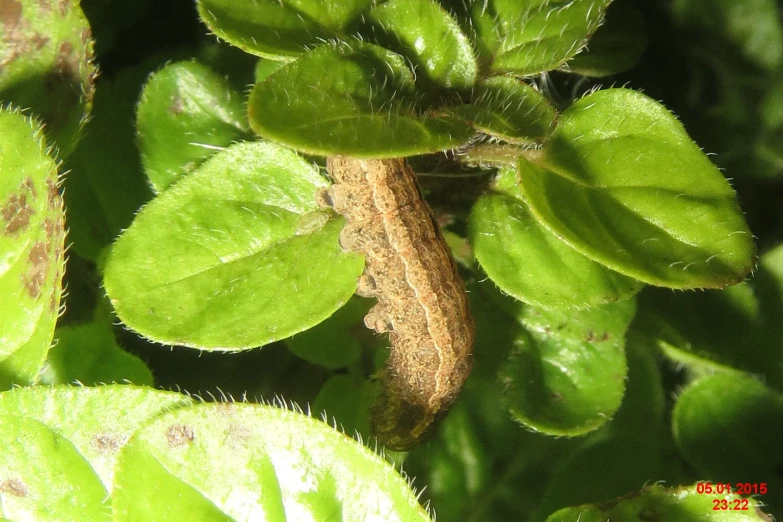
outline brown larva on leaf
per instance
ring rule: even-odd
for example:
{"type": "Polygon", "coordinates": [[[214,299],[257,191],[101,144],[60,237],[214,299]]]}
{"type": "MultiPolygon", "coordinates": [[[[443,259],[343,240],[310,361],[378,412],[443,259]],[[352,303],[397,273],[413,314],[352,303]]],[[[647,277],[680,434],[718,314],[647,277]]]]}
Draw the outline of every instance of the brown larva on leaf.
{"type": "Polygon", "coordinates": [[[383,389],[373,409],[373,429],[380,442],[390,448],[400,450],[409,449],[424,438],[457,396],[470,371],[474,330],[465,289],[450,252],[430,209],[421,196],[412,170],[403,159],[363,160],[335,156],[328,159],[328,171],[335,185],[318,193],[319,202],[345,216],[347,223],[340,236],[341,247],[366,255],[366,266],[357,288],[358,295],[377,298],[378,302],[365,317],[366,326],[379,332],[389,332],[391,352],[381,375],[383,389]]]}

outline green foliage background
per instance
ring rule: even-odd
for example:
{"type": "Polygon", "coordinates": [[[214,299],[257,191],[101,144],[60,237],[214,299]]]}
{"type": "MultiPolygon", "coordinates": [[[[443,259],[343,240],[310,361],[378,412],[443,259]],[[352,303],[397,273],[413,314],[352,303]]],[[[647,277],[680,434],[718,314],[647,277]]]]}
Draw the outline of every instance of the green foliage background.
{"type": "Polygon", "coordinates": [[[0,0],[0,517],[4,520],[351,520],[428,520],[427,504],[444,521],[767,520],[767,514],[783,516],[783,125],[783,8],[773,0],[463,0],[212,0],[159,2],[0,0]],[[376,157],[408,156],[460,265],[477,325],[474,369],[459,399],[432,440],[406,453],[377,455],[369,432],[369,407],[379,384],[371,377],[383,363],[387,343],[361,324],[372,302],[352,295],[364,260],[337,245],[343,219],[316,206],[313,194],[328,185],[322,157],[331,154],[376,157]],[[722,486],[749,484],[748,509],[722,486]]]}

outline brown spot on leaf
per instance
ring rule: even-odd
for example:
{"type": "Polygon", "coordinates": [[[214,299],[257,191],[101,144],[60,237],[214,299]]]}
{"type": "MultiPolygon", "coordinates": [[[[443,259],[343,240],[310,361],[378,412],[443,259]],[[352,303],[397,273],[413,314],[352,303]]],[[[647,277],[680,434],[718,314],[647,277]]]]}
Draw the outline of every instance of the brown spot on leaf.
{"type": "Polygon", "coordinates": [[[57,0],[57,6],[59,13],[63,16],[67,15],[71,7],[71,0],[57,0]]]}
{"type": "Polygon", "coordinates": [[[120,439],[117,435],[109,433],[98,433],[91,439],[91,445],[99,451],[103,453],[111,453],[115,452],[120,448],[122,444],[120,439]]]}
{"type": "Polygon", "coordinates": [[[166,435],[169,447],[177,447],[192,442],[195,438],[194,430],[190,427],[185,425],[171,425],[167,431],[166,435]]]}
{"type": "Polygon", "coordinates": [[[169,110],[170,113],[177,115],[184,111],[184,106],[182,98],[179,96],[175,96],[172,100],[169,110]]]}
{"type": "Polygon", "coordinates": [[[36,242],[33,246],[29,253],[28,260],[29,266],[26,272],[22,276],[23,283],[26,288],[28,293],[33,299],[37,299],[41,294],[41,288],[44,284],[50,265],[50,259],[47,242],[36,242]]]}
{"type": "Polygon", "coordinates": [[[28,204],[26,193],[14,194],[10,195],[6,203],[0,209],[0,215],[5,223],[4,231],[8,234],[15,234],[26,229],[29,224],[30,218],[35,212],[33,208],[28,204]]]}
{"type": "Polygon", "coordinates": [[[0,25],[3,25],[5,31],[10,32],[16,29],[21,19],[22,13],[22,3],[18,0],[0,0],[0,25]]]}
{"type": "Polygon", "coordinates": [[[19,479],[14,478],[8,479],[0,483],[0,493],[4,493],[12,495],[18,497],[25,497],[29,494],[29,490],[26,484],[19,479]]]}
{"type": "Polygon", "coordinates": [[[50,177],[46,179],[47,189],[47,199],[50,209],[58,209],[61,205],[61,195],[55,179],[50,177]]]}
{"type": "Polygon", "coordinates": [[[36,32],[30,38],[30,42],[34,45],[36,50],[42,49],[50,40],[47,36],[36,32]]]}

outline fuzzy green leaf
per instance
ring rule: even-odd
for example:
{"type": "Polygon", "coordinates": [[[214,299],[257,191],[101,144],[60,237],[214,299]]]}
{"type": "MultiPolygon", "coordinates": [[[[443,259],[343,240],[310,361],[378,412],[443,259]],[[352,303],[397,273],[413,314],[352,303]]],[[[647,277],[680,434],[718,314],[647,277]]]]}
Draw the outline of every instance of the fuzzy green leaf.
{"type": "Polygon", "coordinates": [[[773,70],[780,65],[783,58],[783,24],[779,12],[779,3],[774,0],[675,0],[672,4],[672,13],[679,24],[691,26],[704,34],[711,40],[724,40],[743,54],[746,59],[763,68],[773,70]]]}
{"type": "Polygon", "coordinates": [[[588,38],[602,22],[604,11],[612,0],[574,0],[567,2],[552,0],[449,0],[448,4],[452,6],[462,25],[475,42],[481,65],[495,73],[510,73],[518,75],[531,75],[557,68],[582,49],[588,38]]]}
{"type": "Polygon", "coordinates": [[[783,481],[778,473],[783,463],[783,446],[778,435],[783,432],[783,396],[752,377],[736,372],[712,375],[698,380],[683,391],[677,401],[672,414],[672,427],[676,442],[685,458],[705,476],[716,482],[727,483],[747,482],[758,483],[766,482],[768,491],[760,498],[779,509],[783,508],[783,481]]]}
{"type": "Polygon", "coordinates": [[[557,114],[553,106],[536,90],[529,85],[518,79],[510,77],[492,77],[477,85],[473,92],[471,103],[450,108],[454,113],[470,121],[480,131],[513,143],[527,143],[541,141],[547,136],[554,125],[557,114]]]}
{"type": "Polygon", "coordinates": [[[103,521],[107,522],[112,519],[104,504],[107,492],[96,473],[78,449],[60,433],[33,419],[20,416],[3,414],[0,418],[0,438],[3,442],[3,450],[0,454],[0,496],[3,516],[15,521],[39,522],[77,520],[86,522],[103,521]]]}
{"type": "Polygon", "coordinates": [[[336,1],[310,0],[197,0],[199,16],[215,34],[249,53],[272,59],[289,59],[303,54],[306,50],[327,40],[342,36],[348,25],[372,4],[373,0],[342,0],[336,1]]]}
{"type": "Polygon", "coordinates": [[[375,393],[373,383],[346,374],[339,374],[333,376],[327,381],[319,392],[313,404],[313,418],[323,418],[328,424],[334,424],[345,433],[351,437],[358,433],[362,440],[369,440],[370,434],[370,412],[375,393]]]}
{"type": "Polygon", "coordinates": [[[518,337],[516,348],[501,370],[501,379],[505,388],[505,399],[513,417],[532,429],[554,435],[577,436],[596,429],[612,417],[619,407],[624,393],[627,370],[624,348],[624,334],[635,312],[635,299],[575,312],[546,311],[523,305],[519,318],[528,331],[518,337]]]}
{"type": "Polygon", "coordinates": [[[153,196],[143,172],[133,127],[133,112],[143,82],[149,72],[146,68],[139,67],[120,72],[112,77],[102,76],[97,80],[94,105],[90,121],[86,125],[84,135],[72,153],[65,161],[63,171],[67,172],[63,197],[66,204],[69,235],[73,250],[86,259],[97,261],[102,253],[123,230],[129,226],[139,208],[153,196]]]}
{"type": "Polygon", "coordinates": [[[647,46],[648,40],[643,16],[633,3],[618,1],[611,4],[606,13],[606,22],[600,27],[590,39],[587,48],[578,54],[564,66],[565,70],[585,76],[602,77],[613,75],[630,69],[636,65],[647,46]]]}
{"type": "Polygon", "coordinates": [[[404,56],[412,62],[417,74],[417,81],[444,89],[469,89],[475,81],[477,73],[477,63],[470,42],[454,19],[435,0],[389,0],[374,7],[364,17],[368,26],[360,29],[363,35],[371,34],[375,42],[404,56]]]}
{"type": "Polygon", "coordinates": [[[163,191],[181,176],[193,170],[217,151],[235,141],[251,137],[241,93],[232,89],[227,79],[217,74],[207,67],[195,61],[186,61],[170,64],[153,74],[145,85],[137,109],[137,134],[145,170],[151,184],[156,191],[163,191]]]}
{"type": "MultiPolygon", "coordinates": [[[[95,471],[103,483],[102,491],[105,499],[106,491],[111,491],[118,451],[136,429],[158,414],[171,409],[191,404],[191,399],[181,394],[153,390],[149,388],[123,385],[110,385],[93,388],[69,386],[47,386],[20,388],[0,394],[0,426],[5,418],[22,417],[41,422],[62,436],[64,444],[68,446],[72,444],[95,471]]],[[[43,453],[37,458],[50,459],[53,454],[43,453]]],[[[76,516],[69,516],[63,520],[83,520],[76,516]]],[[[7,442],[14,439],[3,436],[2,440],[7,442]]],[[[41,520],[56,520],[54,517],[41,520]]]]}
{"type": "Polygon", "coordinates": [[[280,69],[254,88],[249,99],[250,126],[261,136],[312,154],[347,154],[358,157],[396,157],[440,151],[464,143],[471,135],[470,127],[461,120],[449,116],[425,115],[414,104],[414,75],[400,55],[371,44],[354,42],[324,45],[280,69]]]}
{"type": "Polygon", "coordinates": [[[212,404],[177,410],[159,417],[133,437],[123,448],[115,477],[114,518],[118,522],[134,520],[369,520],[429,521],[403,478],[378,455],[317,420],[289,411],[265,406],[241,404],[212,404]]]}
{"type": "Polygon", "coordinates": [[[546,308],[588,307],[611,302],[627,297],[639,291],[641,283],[611,270],[579,253],[561,240],[533,217],[519,188],[516,169],[503,169],[495,183],[495,192],[482,196],[471,209],[470,222],[471,243],[477,259],[488,276],[505,292],[529,304],[546,308]]]}
{"type": "Polygon", "coordinates": [[[697,293],[672,293],[663,289],[648,289],[640,295],[639,331],[659,346],[668,358],[696,373],[712,373],[717,370],[738,369],[764,376],[767,383],[783,390],[783,326],[780,321],[783,311],[780,295],[783,290],[783,245],[763,255],[753,279],[722,291],[713,290],[697,293]]]}
{"type": "Polygon", "coordinates": [[[731,186],[687,134],[680,123],[661,105],[638,92],[622,89],[609,89],[592,94],[578,101],[562,113],[557,128],[540,153],[519,162],[521,183],[533,212],[556,234],[578,251],[616,271],[654,285],[676,288],[723,287],[741,282],[754,265],[754,242],[731,186]]]}
{"type": "Polygon", "coordinates": [[[332,369],[348,366],[358,361],[362,350],[363,341],[373,336],[364,326],[363,319],[374,301],[354,297],[328,319],[308,330],[293,336],[286,340],[287,347],[298,356],[310,362],[332,369]]]}
{"type": "Polygon", "coordinates": [[[19,107],[28,108],[46,124],[47,140],[59,147],[61,156],[66,156],[75,145],[90,109],[96,70],[92,60],[92,43],[89,25],[77,2],[56,2],[52,0],[10,0],[3,3],[0,19],[0,102],[10,102],[19,107]]]}
{"type": "Polygon", "coordinates": [[[14,384],[31,384],[35,382],[42,367],[51,342],[60,306],[64,260],[64,216],[58,184],[57,163],[48,153],[41,124],[11,109],[0,109],[0,297],[0,391],[14,384]]]}
{"type": "Polygon", "coordinates": [[[112,329],[114,317],[110,312],[101,310],[91,322],[72,326],[59,327],[55,332],[56,344],[48,354],[46,366],[40,377],[41,384],[64,384],[77,382],[89,386],[104,383],[129,383],[152,386],[153,376],[145,364],[137,357],[125,351],[117,344],[112,329]]]}
{"type": "Polygon", "coordinates": [[[732,510],[734,506],[741,507],[745,505],[740,496],[697,493],[695,486],[687,488],[666,488],[659,485],[647,486],[638,494],[609,502],[604,502],[599,506],[593,505],[565,508],[547,517],[546,522],[624,522],[646,522],[654,515],[656,522],[768,522],[769,518],[762,513],[758,500],[748,499],[747,510],[732,510]],[[720,502],[725,500],[729,510],[714,509],[714,500],[720,502]]]}
{"type": "Polygon", "coordinates": [[[146,206],[114,245],[105,270],[104,284],[120,319],[137,332],[156,341],[201,348],[229,350],[246,349],[281,339],[320,323],[350,298],[363,266],[362,257],[341,250],[337,238],[343,222],[317,210],[314,194],[328,183],[311,164],[287,149],[268,143],[244,143],[233,146],[216,155],[146,206]]]}

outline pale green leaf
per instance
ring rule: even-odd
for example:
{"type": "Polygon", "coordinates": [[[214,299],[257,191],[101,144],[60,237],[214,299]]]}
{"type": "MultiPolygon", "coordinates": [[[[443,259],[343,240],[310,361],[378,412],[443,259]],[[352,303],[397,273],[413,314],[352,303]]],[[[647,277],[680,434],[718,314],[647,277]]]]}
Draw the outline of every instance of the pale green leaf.
{"type": "Polygon", "coordinates": [[[176,410],[159,417],[135,435],[123,448],[117,470],[112,501],[115,521],[156,520],[341,520],[346,522],[371,520],[423,522],[429,519],[404,479],[378,455],[323,423],[298,413],[265,406],[245,404],[211,404],[176,410]]]}
{"type": "Polygon", "coordinates": [[[556,234],[578,251],[618,272],[651,284],[675,288],[724,287],[740,282],[752,268],[755,256],[753,239],[732,188],[715,166],[689,137],[682,126],[664,107],[639,92],[623,89],[609,89],[592,94],[578,101],[562,113],[557,128],[541,152],[519,162],[520,180],[533,213],[556,234]]]}
{"type": "Polygon", "coordinates": [[[57,163],[48,153],[41,125],[36,121],[12,109],[0,109],[0,391],[14,384],[31,384],[36,381],[51,343],[60,305],[64,264],[64,217],[59,187],[57,163]]]}
{"type": "Polygon", "coordinates": [[[213,157],[146,206],[115,244],[106,265],[104,286],[120,319],[129,327],[156,341],[209,349],[227,350],[246,349],[282,339],[318,324],[345,303],[353,293],[363,266],[362,257],[342,251],[337,240],[343,222],[317,210],[314,193],[328,184],[315,167],[291,151],[269,143],[242,143],[231,147],[213,157]]]}

